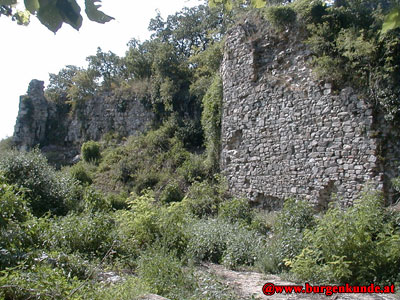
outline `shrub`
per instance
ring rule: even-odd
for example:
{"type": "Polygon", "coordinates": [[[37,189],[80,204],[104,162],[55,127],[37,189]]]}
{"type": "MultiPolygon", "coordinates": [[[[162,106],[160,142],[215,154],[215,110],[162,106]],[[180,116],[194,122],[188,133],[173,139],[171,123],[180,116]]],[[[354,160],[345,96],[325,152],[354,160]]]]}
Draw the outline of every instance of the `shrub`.
{"type": "Polygon", "coordinates": [[[251,222],[253,217],[253,212],[247,199],[241,198],[235,198],[221,203],[219,207],[218,213],[219,217],[223,218],[232,223],[238,222],[248,226],[251,222]]]}
{"type": "Polygon", "coordinates": [[[267,260],[262,263],[264,267],[274,272],[286,269],[285,261],[293,258],[300,253],[306,244],[303,239],[305,229],[310,228],[314,225],[313,209],[308,202],[301,200],[287,199],[282,210],[277,215],[274,226],[274,237],[269,242],[268,250],[262,259],[267,260]]]}
{"type": "Polygon", "coordinates": [[[227,241],[232,235],[232,228],[231,224],[225,221],[216,219],[210,219],[208,220],[200,220],[192,224],[190,230],[190,238],[187,249],[188,255],[192,257],[196,261],[200,261],[204,260],[219,263],[227,246],[227,241]]]}
{"type": "Polygon", "coordinates": [[[190,212],[199,217],[210,215],[216,215],[218,211],[219,204],[223,201],[225,194],[227,190],[227,184],[224,178],[216,176],[216,182],[206,180],[201,182],[195,182],[190,186],[188,191],[183,201],[188,208],[190,212]]]}
{"type": "Polygon", "coordinates": [[[90,185],[93,182],[92,175],[88,167],[84,163],[80,162],[71,167],[69,170],[69,172],[74,179],[78,181],[82,184],[90,185]]]}
{"type": "Polygon", "coordinates": [[[26,198],[31,208],[34,215],[40,216],[49,211],[54,214],[61,215],[66,214],[68,210],[74,207],[79,200],[76,194],[76,186],[74,180],[68,176],[55,171],[55,169],[48,165],[47,161],[43,155],[37,149],[30,152],[20,152],[12,151],[2,156],[0,160],[0,169],[3,173],[6,181],[19,187],[26,189],[26,198]]]}
{"type": "Polygon", "coordinates": [[[81,148],[81,152],[83,160],[87,162],[97,162],[100,160],[101,156],[100,149],[100,145],[98,142],[92,141],[88,141],[83,144],[81,148]]]}
{"type": "Polygon", "coordinates": [[[174,203],[168,207],[163,207],[157,206],[153,194],[148,192],[138,198],[134,196],[127,200],[131,210],[119,212],[117,216],[118,224],[118,235],[121,242],[121,250],[133,256],[138,255],[139,251],[147,248],[157,241],[161,242],[167,248],[175,251],[178,256],[182,255],[186,246],[188,237],[186,232],[187,214],[183,205],[179,203],[174,203]]]}
{"type": "Polygon", "coordinates": [[[301,253],[290,261],[293,273],[301,279],[319,281],[337,282],[355,284],[365,284],[371,282],[395,282],[399,280],[400,254],[400,235],[394,224],[387,215],[383,206],[382,197],[376,192],[366,191],[361,198],[355,201],[354,206],[349,208],[345,211],[337,207],[331,207],[323,217],[319,219],[315,228],[307,231],[305,235],[305,247],[301,253]]]}
{"type": "Polygon", "coordinates": [[[206,162],[212,173],[215,173],[219,168],[219,164],[221,148],[221,127],[222,105],[222,95],[223,91],[222,86],[222,80],[219,75],[215,75],[211,84],[203,98],[202,101],[203,110],[201,122],[203,128],[205,139],[205,143],[207,151],[207,160],[206,162]]]}
{"type": "Polygon", "coordinates": [[[31,228],[28,226],[17,223],[11,222],[5,227],[0,228],[0,270],[10,267],[14,267],[16,265],[20,262],[29,259],[31,255],[29,254],[34,246],[32,237],[31,228]]]}
{"type": "Polygon", "coordinates": [[[154,293],[167,297],[176,299],[176,295],[180,294],[192,284],[184,272],[182,263],[178,260],[176,256],[169,252],[164,248],[158,247],[151,248],[141,254],[139,259],[137,272],[140,278],[149,285],[154,293]]]}
{"type": "Polygon", "coordinates": [[[62,300],[67,298],[71,292],[79,286],[80,282],[75,278],[69,278],[65,276],[62,269],[52,267],[46,264],[39,264],[27,269],[22,269],[11,272],[3,271],[0,277],[0,299],[7,299],[15,300],[22,299],[47,299],[62,300]]]}
{"type": "Polygon", "coordinates": [[[258,232],[263,235],[265,235],[272,234],[276,219],[277,215],[277,212],[271,211],[272,212],[262,211],[255,211],[252,218],[249,228],[258,232]]]}
{"type": "Polygon", "coordinates": [[[184,196],[183,192],[178,182],[174,181],[173,181],[166,186],[161,193],[160,198],[161,203],[163,203],[178,202],[182,200],[184,196]]]}
{"type": "Polygon", "coordinates": [[[279,29],[282,29],[287,27],[293,24],[296,20],[296,12],[289,6],[271,6],[266,9],[266,10],[265,14],[268,21],[274,26],[279,29]]]}
{"type": "Polygon", "coordinates": [[[54,268],[58,268],[63,271],[63,272],[66,277],[77,278],[80,280],[85,280],[89,278],[93,278],[97,275],[99,271],[94,263],[88,260],[83,258],[79,253],[73,253],[67,254],[63,252],[57,251],[53,251],[49,253],[42,252],[40,256],[35,259],[35,264],[40,263],[46,263],[50,264],[54,268]]]}
{"type": "Polygon", "coordinates": [[[117,210],[128,209],[129,207],[127,201],[128,197],[128,193],[120,192],[122,193],[116,194],[109,194],[107,197],[107,202],[111,204],[112,209],[117,210]]]}
{"type": "Polygon", "coordinates": [[[24,191],[16,187],[5,183],[4,184],[5,180],[0,173],[0,228],[6,227],[9,223],[13,222],[17,223],[26,221],[27,219],[31,217],[31,212],[24,197],[24,191]]]}
{"type": "Polygon", "coordinates": [[[9,151],[13,149],[14,145],[13,137],[8,137],[1,140],[0,141],[0,153],[4,153],[9,151]]]}
{"type": "Polygon", "coordinates": [[[183,299],[194,300],[200,299],[215,300],[237,300],[241,299],[232,289],[222,282],[217,275],[202,271],[196,271],[192,275],[196,283],[191,290],[192,294],[190,297],[186,297],[183,299]]]}
{"type": "Polygon", "coordinates": [[[177,170],[177,174],[183,177],[183,178],[187,184],[191,184],[195,182],[196,181],[201,181],[205,179],[207,174],[207,171],[204,162],[204,156],[202,155],[190,154],[189,158],[185,160],[182,164],[177,170]]]}
{"type": "Polygon", "coordinates": [[[91,187],[86,187],[85,189],[84,187],[83,198],[83,204],[85,211],[106,211],[111,209],[111,205],[108,201],[102,194],[91,187]]]}
{"type": "Polygon", "coordinates": [[[263,242],[264,238],[260,235],[254,231],[249,230],[242,228],[233,228],[236,229],[230,237],[228,237],[227,243],[227,247],[223,254],[222,263],[226,266],[232,269],[236,269],[240,266],[252,266],[256,261],[260,253],[260,249],[264,248],[263,242]]]}
{"type": "Polygon", "coordinates": [[[187,256],[197,261],[210,261],[216,263],[222,263],[231,268],[236,268],[242,265],[253,265],[258,255],[258,250],[263,244],[261,236],[255,232],[242,227],[236,223],[231,223],[221,219],[210,219],[206,220],[199,220],[192,223],[189,230],[190,239],[187,248],[187,256]]]}
{"type": "Polygon", "coordinates": [[[326,4],[322,1],[318,0],[296,0],[292,5],[293,8],[297,15],[300,20],[306,24],[314,23],[318,23],[322,21],[322,16],[326,14],[326,10],[327,8],[326,4]]]}
{"type": "Polygon", "coordinates": [[[96,213],[76,214],[72,214],[51,220],[48,221],[48,228],[42,232],[39,238],[44,247],[51,250],[60,250],[68,254],[70,253],[77,252],[92,256],[103,256],[112,247],[113,243],[112,232],[115,227],[112,215],[101,212],[94,212],[96,213]]]}
{"type": "Polygon", "coordinates": [[[114,299],[123,300],[128,300],[137,299],[137,297],[146,294],[154,292],[142,279],[136,277],[130,276],[131,277],[124,278],[124,282],[105,286],[102,284],[95,286],[90,290],[83,293],[79,293],[82,298],[89,300],[116,300],[114,299]]]}

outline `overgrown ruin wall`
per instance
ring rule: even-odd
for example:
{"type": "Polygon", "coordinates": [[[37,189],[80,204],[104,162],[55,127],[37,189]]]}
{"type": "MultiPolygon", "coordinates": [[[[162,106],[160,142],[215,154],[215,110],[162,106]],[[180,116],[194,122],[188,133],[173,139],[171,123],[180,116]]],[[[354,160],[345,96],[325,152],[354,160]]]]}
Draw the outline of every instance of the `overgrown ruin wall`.
{"type": "Polygon", "coordinates": [[[125,99],[111,94],[93,98],[88,100],[71,115],[69,104],[58,104],[48,101],[44,94],[44,81],[32,80],[29,86],[27,94],[20,97],[19,111],[14,131],[14,141],[18,148],[28,150],[37,145],[46,153],[50,153],[57,156],[53,160],[69,161],[78,154],[82,143],[89,140],[98,140],[108,134],[116,133],[123,137],[136,134],[145,131],[154,116],[138,99],[134,98],[125,99]]]}
{"type": "Polygon", "coordinates": [[[267,33],[261,34],[249,25],[241,25],[232,29],[227,38],[223,63],[221,69],[223,81],[223,102],[221,167],[228,180],[232,193],[245,196],[268,209],[276,209],[281,207],[284,199],[288,197],[297,197],[307,199],[320,208],[326,208],[333,194],[337,194],[339,200],[346,204],[351,203],[367,181],[375,187],[383,189],[389,202],[394,200],[389,180],[398,174],[397,164],[400,160],[398,136],[366,99],[350,88],[333,87],[331,83],[314,80],[310,66],[311,52],[290,33],[274,34],[267,33]]]}

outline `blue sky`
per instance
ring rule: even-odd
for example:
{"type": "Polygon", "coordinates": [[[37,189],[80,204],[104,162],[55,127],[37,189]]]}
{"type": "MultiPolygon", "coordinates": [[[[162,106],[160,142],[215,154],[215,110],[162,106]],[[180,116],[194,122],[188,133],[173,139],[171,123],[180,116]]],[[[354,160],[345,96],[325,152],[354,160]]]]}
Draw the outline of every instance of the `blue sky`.
{"type": "MultiPolygon", "coordinates": [[[[142,1],[102,0],[102,11],[112,16],[117,20],[104,24],[91,23],[84,15],[84,22],[79,32],[64,24],[62,28],[55,34],[46,29],[35,17],[31,17],[31,23],[27,26],[20,26],[5,17],[0,17],[1,39],[0,55],[1,59],[0,70],[0,139],[12,136],[16,118],[18,112],[19,96],[25,94],[29,83],[31,79],[38,79],[47,82],[49,73],[56,73],[66,65],[86,66],[86,56],[95,54],[98,46],[104,51],[112,51],[119,55],[123,55],[127,49],[126,44],[131,38],[137,38],[143,41],[151,35],[147,30],[148,23],[156,14],[156,10],[160,11],[161,15],[165,18],[186,6],[193,6],[205,2],[201,0],[152,0],[142,1]]],[[[83,0],[77,2],[83,7],[83,0]]]]}

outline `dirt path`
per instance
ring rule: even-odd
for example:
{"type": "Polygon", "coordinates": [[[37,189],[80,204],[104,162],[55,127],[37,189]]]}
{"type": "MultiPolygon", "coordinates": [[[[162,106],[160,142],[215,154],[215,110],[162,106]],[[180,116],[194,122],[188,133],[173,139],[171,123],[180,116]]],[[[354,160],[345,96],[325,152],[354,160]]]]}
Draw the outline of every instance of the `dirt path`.
{"type": "Polygon", "coordinates": [[[254,272],[242,272],[229,270],[220,265],[212,264],[206,264],[205,266],[209,272],[213,273],[218,276],[239,295],[241,299],[273,300],[288,299],[311,299],[315,300],[319,299],[340,300],[387,300],[400,299],[400,295],[386,295],[376,294],[372,295],[358,294],[335,294],[331,296],[312,294],[275,294],[271,296],[267,296],[262,293],[262,288],[264,284],[268,282],[277,285],[296,285],[295,283],[282,280],[282,279],[274,275],[266,275],[254,272]]]}

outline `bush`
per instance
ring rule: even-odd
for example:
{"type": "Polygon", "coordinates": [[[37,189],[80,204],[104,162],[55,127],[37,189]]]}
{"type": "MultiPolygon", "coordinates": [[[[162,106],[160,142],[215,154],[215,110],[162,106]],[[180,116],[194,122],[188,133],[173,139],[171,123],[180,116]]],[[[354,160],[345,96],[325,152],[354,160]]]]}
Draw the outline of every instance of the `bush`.
{"type": "Polygon", "coordinates": [[[376,192],[368,191],[359,199],[355,201],[354,206],[349,208],[345,211],[337,207],[331,207],[323,217],[319,219],[315,228],[307,231],[305,235],[305,247],[301,253],[290,261],[293,273],[301,279],[307,280],[335,282],[357,284],[399,282],[400,276],[400,235],[393,221],[389,218],[383,206],[382,197],[376,192]]]}
{"type": "Polygon", "coordinates": [[[58,268],[53,268],[46,264],[38,264],[31,268],[18,270],[11,272],[3,271],[0,277],[0,298],[3,299],[17,300],[22,299],[48,299],[61,300],[69,298],[70,293],[79,286],[80,282],[75,278],[69,278],[65,276],[63,270],[58,268]]]}
{"type": "Polygon", "coordinates": [[[222,98],[223,90],[221,77],[217,74],[214,77],[212,82],[202,100],[202,104],[203,110],[201,122],[203,128],[205,139],[205,143],[207,151],[207,160],[206,162],[212,174],[219,170],[219,165],[221,149],[221,127],[222,105],[222,98]]]}
{"type": "Polygon", "coordinates": [[[222,263],[231,268],[236,268],[242,265],[253,265],[257,258],[259,249],[263,244],[261,236],[255,232],[242,227],[236,223],[233,224],[224,220],[218,219],[209,219],[207,220],[199,220],[192,223],[189,230],[190,239],[187,248],[187,256],[197,261],[210,261],[216,263],[222,263]]]}
{"type": "Polygon", "coordinates": [[[83,193],[83,207],[85,211],[107,211],[111,209],[111,205],[106,198],[102,194],[91,187],[85,187],[83,193]]]}
{"type": "Polygon", "coordinates": [[[322,18],[322,16],[326,14],[326,10],[327,8],[326,4],[322,1],[318,0],[296,0],[292,5],[292,6],[298,17],[303,23],[308,24],[313,23],[317,23],[321,22],[322,18]]]}
{"type": "Polygon", "coordinates": [[[13,137],[8,137],[1,140],[0,141],[0,153],[4,153],[9,151],[13,149],[14,145],[13,137]]]}
{"type": "Polygon", "coordinates": [[[142,280],[136,277],[131,276],[123,279],[125,280],[121,283],[114,284],[107,286],[101,284],[93,287],[93,289],[85,292],[86,293],[79,293],[83,299],[92,300],[130,300],[135,299],[139,296],[153,292],[149,286],[142,280]]]}
{"type": "Polygon", "coordinates": [[[97,256],[101,257],[105,255],[110,248],[112,247],[113,243],[112,233],[115,227],[112,216],[108,214],[100,212],[94,212],[96,213],[76,214],[71,214],[67,216],[54,219],[48,220],[47,229],[42,232],[39,238],[43,246],[50,250],[60,250],[68,254],[76,252],[92,256],[92,257],[97,256]]]}
{"type": "Polygon", "coordinates": [[[253,231],[242,228],[240,228],[233,233],[229,238],[227,242],[227,247],[223,254],[222,263],[231,269],[235,269],[241,266],[252,266],[258,259],[260,253],[260,249],[264,249],[264,237],[253,231]]]}
{"type": "Polygon", "coordinates": [[[189,158],[184,161],[181,166],[177,169],[177,173],[178,175],[183,177],[183,178],[187,184],[191,184],[195,182],[196,181],[201,181],[205,179],[207,175],[207,171],[204,163],[204,159],[203,155],[190,154],[189,158]]]}
{"type": "Polygon", "coordinates": [[[0,173],[0,228],[4,228],[11,223],[17,223],[26,221],[27,219],[31,217],[31,212],[24,197],[24,193],[23,190],[17,188],[17,187],[4,183],[5,181],[4,177],[0,173]]]}
{"type": "Polygon", "coordinates": [[[202,271],[198,271],[191,274],[193,277],[196,283],[191,290],[193,290],[191,297],[186,297],[183,299],[194,300],[200,299],[215,300],[237,300],[241,299],[232,289],[222,282],[217,275],[202,271]]]}
{"type": "Polygon", "coordinates": [[[296,20],[296,12],[289,6],[271,6],[266,9],[266,17],[269,22],[274,26],[279,29],[282,29],[287,27],[293,24],[296,20]]]}
{"type": "Polygon", "coordinates": [[[170,183],[165,187],[161,193],[160,198],[161,203],[165,203],[178,202],[182,200],[184,196],[183,192],[178,182],[175,181],[170,183]]]}
{"type": "Polygon", "coordinates": [[[88,141],[83,144],[81,148],[81,152],[83,160],[87,162],[97,162],[100,160],[101,156],[100,149],[100,145],[98,142],[92,141],[88,141]]]}
{"type": "Polygon", "coordinates": [[[249,228],[258,232],[263,235],[267,235],[272,234],[276,219],[277,215],[277,212],[273,211],[269,212],[265,211],[255,211],[252,218],[249,228]]]}
{"type": "Polygon", "coordinates": [[[109,194],[107,197],[107,202],[112,206],[110,207],[114,210],[120,210],[127,209],[129,208],[127,200],[129,195],[127,193],[121,192],[123,193],[115,194],[109,194]]]}
{"type": "Polygon", "coordinates": [[[169,249],[175,251],[178,256],[182,255],[186,247],[188,236],[186,230],[187,222],[188,218],[184,206],[179,203],[174,203],[168,207],[161,207],[156,205],[153,193],[147,193],[139,197],[134,196],[127,200],[131,210],[119,212],[117,216],[118,224],[118,235],[121,242],[120,246],[122,251],[135,257],[139,254],[140,250],[147,249],[157,241],[169,249]]]}
{"type": "Polygon", "coordinates": [[[69,172],[73,178],[81,183],[81,184],[88,185],[92,184],[93,181],[91,171],[90,173],[89,167],[85,164],[81,162],[80,162],[70,167],[69,172]]]}
{"type": "Polygon", "coordinates": [[[313,207],[308,202],[300,200],[287,199],[282,210],[277,215],[274,226],[274,237],[269,242],[268,249],[262,259],[266,261],[260,263],[262,264],[264,269],[275,272],[287,269],[284,261],[292,259],[301,252],[307,243],[303,239],[305,229],[310,228],[314,225],[313,207]]]}
{"type": "Polygon", "coordinates": [[[186,275],[183,270],[183,266],[176,256],[169,252],[164,248],[158,247],[151,248],[141,254],[139,259],[137,272],[140,278],[151,287],[153,293],[161,295],[170,298],[176,299],[176,296],[182,293],[182,290],[188,289],[193,284],[186,275]]]}
{"type": "Polygon", "coordinates": [[[202,217],[203,216],[216,215],[218,211],[218,207],[223,200],[225,196],[227,189],[227,184],[224,178],[216,176],[216,182],[206,180],[201,182],[195,182],[190,186],[188,191],[183,201],[191,213],[192,213],[196,216],[202,217]]]}
{"type": "Polygon", "coordinates": [[[221,203],[219,207],[218,213],[219,217],[223,218],[232,223],[238,222],[248,226],[251,222],[254,214],[247,199],[241,198],[235,198],[221,203]]]}
{"type": "Polygon", "coordinates": [[[15,185],[26,190],[26,198],[30,207],[34,215],[40,216],[47,212],[50,212],[57,215],[62,215],[67,213],[69,209],[73,208],[79,200],[76,194],[76,186],[73,179],[67,176],[55,171],[55,169],[48,165],[47,161],[43,155],[37,149],[30,152],[20,152],[12,151],[2,156],[0,160],[0,169],[3,173],[7,183],[15,185]]]}

